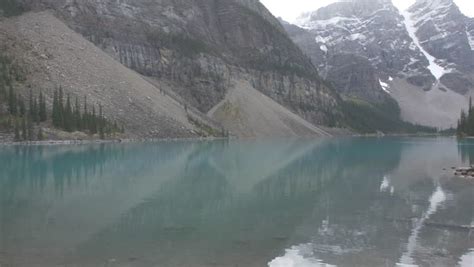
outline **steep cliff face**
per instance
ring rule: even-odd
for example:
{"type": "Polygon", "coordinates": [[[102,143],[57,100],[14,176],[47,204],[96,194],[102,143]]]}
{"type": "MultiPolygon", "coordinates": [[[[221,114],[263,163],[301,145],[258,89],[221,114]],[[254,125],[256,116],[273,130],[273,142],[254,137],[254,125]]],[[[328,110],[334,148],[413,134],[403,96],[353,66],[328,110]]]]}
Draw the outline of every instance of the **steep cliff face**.
{"type": "Polygon", "coordinates": [[[464,16],[456,5],[452,0],[439,0],[435,1],[419,0],[404,13],[406,20],[410,21],[412,25],[413,36],[417,39],[421,47],[434,58],[434,64],[438,65],[440,70],[439,79],[445,86],[460,94],[465,95],[474,88],[474,48],[472,41],[472,28],[471,19],[464,16]]]}
{"type": "MultiPolygon", "coordinates": [[[[376,77],[384,83],[402,74],[412,82],[426,89],[430,88],[433,83],[434,79],[426,68],[428,62],[420,53],[414,45],[405,28],[402,17],[393,5],[390,0],[378,0],[374,1],[364,0],[354,0],[335,3],[304,15],[300,17],[297,23],[300,27],[307,30],[313,37],[311,42],[316,42],[322,57],[312,58],[316,66],[323,76],[334,76],[338,71],[339,67],[331,64],[333,57],[339,54],[350,54],[366,59],[364,63],[360,58],[358,63],[365,70],[372,68],[376,77]]],[[[365,95],[358,93],[362,98],[372,101],[377,100],[370,96],[377,92],[381,95],[384,90],[382,82],[374,87],[372,79],[367,79],[365,85],[369,93],[365,95]]],[[[290,31],[290,35],[295,35],[294,31],[290,31]]]]}
{"type": "Polygon", "coordinates": [[[236,86],[235,80],[244,77],[250,80],[253,87],[313,123],[322,124],[333,124],[337,119],[342,117],[338,95],[321,82],[311,62],[289,38],[277,20],[257,0],[164,0],[160,1],[138,0],[113,1],[109,0],[85,0],[81,1],[69,0],[22,0],[23,4],[34,10],[51,9],[70,26],[126,66],[144,75],[172,84],[172,89],[182,97],[191,105],[206,113],[224,99],[232,87],[236,86]]]}
{"type": "Polygon", "coordinates": [[[285,28],[292,38],[310,57],[322,76],[332,82],[341,94],[373,103],[396,100],[400,106],[402,118],[413,123],[442,127],[450,127],[455,126],[460,111],[467,106],[468,96],[472,94],[474,87],[473,79],[474,65],[472,39],[472,19],[465,17],[452,0],[418,0],[408,11],[399,11],[390,0],[349,0],[335,3],[313,12],[306,13],[299,18],[296,25],[284,24],[285,28]]]}

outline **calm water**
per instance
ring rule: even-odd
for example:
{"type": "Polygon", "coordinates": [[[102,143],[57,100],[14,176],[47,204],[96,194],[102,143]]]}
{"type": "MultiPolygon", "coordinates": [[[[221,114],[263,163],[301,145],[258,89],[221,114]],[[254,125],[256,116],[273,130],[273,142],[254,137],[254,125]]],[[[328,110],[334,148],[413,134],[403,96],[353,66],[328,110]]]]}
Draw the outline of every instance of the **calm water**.
{"type": "Polygon", "coordinates": [[[466,165],[474,158],[474,142],[459,143],[454,139],[365,139],[186,142],[132,144],[35,147],[0,147],[0,266],[286,266],[455,266],[474,267],[474,232],[432,224],[474,225],[474,182],[453,177],[451,167],[466,165]]]}

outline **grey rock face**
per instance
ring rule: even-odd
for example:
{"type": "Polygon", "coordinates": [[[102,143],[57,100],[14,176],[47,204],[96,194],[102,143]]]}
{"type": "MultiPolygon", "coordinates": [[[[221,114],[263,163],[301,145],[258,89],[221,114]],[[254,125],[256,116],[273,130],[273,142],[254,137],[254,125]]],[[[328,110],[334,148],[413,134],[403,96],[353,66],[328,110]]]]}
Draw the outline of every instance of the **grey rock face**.
{"type": "Polygon", "coordinates": [[[474,56],[473,19],[464,16],[456,5],[452,0],[440,0],[436,1],[418,0],[414,5],[409,8],[408,13],[415,24],[416,35],[419,40],[422,47],[437,60],[435,62],[445,69],[445,75],[439,80],[443,85],[457,93],[464,95],[469,95],[474,88],[474,56]]]}
{"type": "MultiPolygon", "coordinates": [[[[303,14],[297,21],[297,25],[283,24],[290,36],[311,59],[321,75],[333,83],[338,91],[344,95],[376,103],[390,96],[403,102],[401,108],[408,105],[412,114],[414,103],[408,104],[410,97],[402,97],[398,94],[391,94],[390,87],[400,84],[394,80],[403,80],[409,83],[411,88],[415,88],[420,92],[429,92],[433,90],[450,90],[464,97],[472,93],[474,88],[474,60],[473,56],[474,42],[474,20],[463,15],[452,0],[419,0],[407,11],[399,11],[390,0],[353,0],[337,2],[314,12],[303,14]]],[[[426,98],[436,98],[432,108],[441,109],[447,105],[439,105],[441,95],[434,91],[426,98]]],[[[453,118],[467,102],[460,101],[457,109],[442,110],[453,118]]],[[[394,91],[405,92],[399,88],[391,87],[394,91]]],[[[416,123],[423,123],[423,119],[417,118],[416,123]]],[[[452,125],[455,121],[442,124],[452,125]]],[[[434,120],[429,117],[430,126],[434,120]]]]}
{"type": "Polygon", "coordinates": [[[472,24],[468,23],[473,20],[464,16],[456,5],[452,0],[440,0],[434,1],[430,0],[419,0],[408,10],[415,23],[417,37],[418,37],[423,48],[436,58],[437,58],[441,65],[447,68],[454,68],[460,71],[472,71],[474,68],[474,51],[470,44],[470,40],[472,35],[472,24]]]}
{"type": "Polygon", "coordinates": [[[52,9],[71,27],[86,37],[126,66],[144,75],[170,82],[177,93],[202,112],[207,112],[224,98],[230,85],[231,78],[245,74],[251,74],[253,84],[259,90],[303,117],[315,123],[327,123],[335,117],[340,116],[339,101],[338,95],[326,87],[319,79],[316,70],[311,62],[289,38],[278,21],[257,0],[163,0],[159,1],[139,0],[125,0],[121,1],[105,0],[22,0],[24,4],[33,9],[52,9]],[[318,99],[312,103],[306,99],[318,99]]]}
{"type": "MultiPolygon", "coordinates": [[[[335,84],[339,92],[371,101],[383,100],[387,96],[382,87],[378,82],[379,78],[383,83],[398,76],[412,77],[423,87],[430,87],[434,81],[426,67],[429,63],[413,43],[405,28],[403,18],[389,0],[370,1],[366,0],[356,0],[348,2],[339,2],[320,9],[316,12],[308,13],[298,19],[299,30],[292,26],[285,24],[287,30],[293,39],[311,58],[321,74],[335,84]],[[338,54],[345,55],[350,54],[355,55],[347,65],[352,65],[354,74],[358,74],[361,80],[356,86],[352,85],[353,81],[344,83],[337,79],[340,68],[332,63],[341,62],[333,59],[343,57],[338,54]],[[314,42],[318,48],[314,51],[314,42]]],[[[347,74],[347,67],[342,71],[347,74]]]]}

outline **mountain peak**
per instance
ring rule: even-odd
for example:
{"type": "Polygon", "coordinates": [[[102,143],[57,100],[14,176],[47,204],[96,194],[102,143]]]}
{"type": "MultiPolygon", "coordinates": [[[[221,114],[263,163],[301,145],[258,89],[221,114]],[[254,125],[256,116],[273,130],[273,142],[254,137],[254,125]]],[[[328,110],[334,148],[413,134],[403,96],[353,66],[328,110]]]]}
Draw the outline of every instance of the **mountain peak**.
{"type": "Polygon", "coordinates": [[[455,4],[453,0],[417,0],[409,9],[410,11],[417,10],[437,10],[446,8],[450,7],[455,4]]]}

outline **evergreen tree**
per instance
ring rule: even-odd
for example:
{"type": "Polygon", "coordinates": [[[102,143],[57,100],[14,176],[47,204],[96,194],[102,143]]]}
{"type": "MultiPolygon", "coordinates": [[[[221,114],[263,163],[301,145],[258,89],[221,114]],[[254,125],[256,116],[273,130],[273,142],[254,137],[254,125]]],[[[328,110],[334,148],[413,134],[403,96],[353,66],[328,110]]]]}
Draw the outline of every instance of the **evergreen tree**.
{"type": "Polygon", "coordinates": [[[22,140],[24,141],[28,140],[27,128],[26,117],[26,115],[22,120],[22,140]]]}
{"type": "Polygon", "coordinates": [[[59,107],[59,103],[58,92],[59,91],[55,90],[53,96],[53,103],[52,116],[53,126],[56,127],[60,127],[60,122],[59,107]]]}
{"type": "Polygon", "coordinates": [[[73,119],[73,115],[71,103],[70,99],[70,95],[68,93],[66,103],[64,110],[64,129],[69,132],[71,132],[75,129],[73,129],[74,124],[73,119]]]}
{"type": "Polygon", "coordinates": [[[39,118],[40,122],[44,122],[47,121],[47,116],[46,103],[45,98],[42,92],[43,91],[40,91],[39,100],[39,118]]]}
{"type": "Polygon", "coordinates": [[[33,103],[33,114],[32,119],[35,123],[39,123],[40,121],[39,106],[38,99],[36,98],[34,98],[33,103]]]}
{"type": "Polygon", "coordinates": [[[17,115],[17,98],[12,86],[10,86],[9,91],[9,102],[8,100],[9,106],[9,111],[11,115],[17,115]]]}
{"type": "Polygon", "coordinates": [[[19,115],[22,117],[24,117],[26,114],[26,110],[25,103],[23,99],[20,95],[17,96],[18,102],[19,115]]]}
{"type": "Polygon", "coordinates": [[[89,118],[87,103],[87,98],[88,97],[84,96],[84,112],[82,118],[82,126],[81,130],[88,130],[90,129],[89,118]]]}
{"type": "Polygon", "coordinates": [[[42,127],[39,127],[37,138],[38,141],[40,141],[44,140],[44,136],[42,127]]]}
{"type": "Polygon", "coordinates": [[[64,122],[64,99],[62,87],[59,87],[58,98],[58,121],[60,129],[65,127],[64,122]]]}
{"type": "Polygon", "coordinates": [[[75,101],[74,114],[73,113],[74,121],[74,127],[78,130],[80,131],[81,129],[81,119],[80,108],[79,99],[76,95],[75,101]]]}
{"type": "Polygon", "coordinates": [[[18,121],[15,121],[14,132],[14,141],[17,142],[21,141],[20,131],[19,127],[20,129],[18,121]]]}
{"type": "Polygon", "coordinates": [[[34,139],[34,134],[33,119],[31,118],[27,118],[27,137],[28,141],[33,141],[34,139]]]}
{"type": "Polygon", "coordinates": [[[90,123],[91,127],[90,130],[91,134],[96,134],[97,132],[97,123],[96,116],[95,105],[93,105],[92,108],[92,113],[90,117],[90,123]]]}
{"type": "Polygon", "coordinates": [[[102,110],[102,106],[103,105],[99,104],[99,112],[98,125],[100,137],[100,139],[105,139],[105,128],[103,114],[102,110]]]}
{"type": "Polygon", "coordinates": [[[28,100],[29,110],[29,114],[30,118],[34,118],[34,102],[32,90],[30,88],[28,100]]]}

